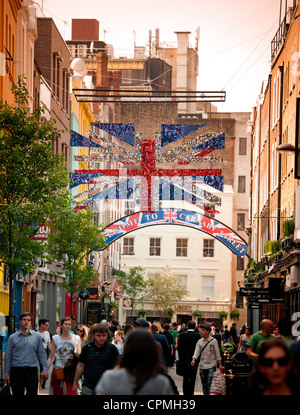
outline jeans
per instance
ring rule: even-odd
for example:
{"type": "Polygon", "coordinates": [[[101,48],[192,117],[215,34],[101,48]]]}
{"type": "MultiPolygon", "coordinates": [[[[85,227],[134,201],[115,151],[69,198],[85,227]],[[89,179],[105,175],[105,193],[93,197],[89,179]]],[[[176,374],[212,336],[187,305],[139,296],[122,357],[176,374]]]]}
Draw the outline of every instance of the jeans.
{"type": "Polygon", "coordinates": [[[202,384],[203,392],[204,395],[209,395],[210,393],[210,388],[214,373],[216,370],[216,366],[213,367],[208,369],[200,369],[200,376],[202,384]]]}

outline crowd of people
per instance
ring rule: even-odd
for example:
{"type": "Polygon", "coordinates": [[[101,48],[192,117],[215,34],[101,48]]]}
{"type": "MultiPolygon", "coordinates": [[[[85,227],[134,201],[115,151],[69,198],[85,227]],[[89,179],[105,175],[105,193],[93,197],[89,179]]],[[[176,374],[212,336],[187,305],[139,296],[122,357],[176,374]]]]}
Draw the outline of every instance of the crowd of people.
{"type": "Polygon", "coordinates": [[[229,346],[235,353],[243,354],[253,360],[253,369],[249,377],[249,385],[253,394],[264,395],[298,395],[300,391],[299,387],[300,359],[300,338],[292,337],[292,323],[286,319],[280,320],[276,326],[268,319],[262,320],[260,330],[252,334],[249,327],[244,326],[239,330],[234,322],[229,329],[227,325],[219,328],[214,324],[197,324],[193,321],[179,325],[175,322],[161,325],[159,321],[150,322],[143,318],[139,318],[132,322],[122,326],[115,320],[109,323],[105,320],[95,324],[77,324],[75,329],[70,317],[64,317],[57,325],[56,334],[49,334],[49,321],[42,318],[34,330],[32,324],[32,315],[26,311],[20,317],[20,329],[8,337],[6,346],[4,363],[5,383],[9,385],[12,395],[37,395],[40,388],[44,388],[48,380],[51,395],[98,395],[179,395],[178,390],[169,369],[174,366],[181,370],[183,395],[194,395],[196,379],[199,371],[203,395],[210,395],[212,381],[216,373],[223,372],[222,352],[229,346]]]}

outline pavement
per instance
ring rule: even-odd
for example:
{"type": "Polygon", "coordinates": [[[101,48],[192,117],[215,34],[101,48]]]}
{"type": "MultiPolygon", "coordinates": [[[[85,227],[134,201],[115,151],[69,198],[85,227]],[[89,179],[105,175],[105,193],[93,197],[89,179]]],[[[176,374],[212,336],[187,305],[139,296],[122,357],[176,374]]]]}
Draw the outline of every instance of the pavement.
{"type": "MultiPolygon", "coordinates": [[[[171,368],[169,368],[168,373],[172,378],[174,381],[176,385],[180,395],[183,395],[182,388],[183,378],[180,376],[176,375],[176,367],[175,365],[171,368]]],[[[50,390],[51,378],[52,369],[50,367],[49,373],[49,377],[46,383],[46,386],[44,390],[40,388],[39,392],[39,395],[49,395],[50,390]]],[[[195,390],[194,395],[203,395],[201,382],[199,374],[199,370],[196,379],[195,390]]]]}

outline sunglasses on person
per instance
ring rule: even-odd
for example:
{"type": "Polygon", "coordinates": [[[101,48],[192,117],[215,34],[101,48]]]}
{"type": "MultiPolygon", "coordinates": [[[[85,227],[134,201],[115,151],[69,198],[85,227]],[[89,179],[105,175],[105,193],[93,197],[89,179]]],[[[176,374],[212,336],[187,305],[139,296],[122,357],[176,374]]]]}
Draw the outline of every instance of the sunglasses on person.
{"type": "Polygon", "coordinates": [[[267,367],[272,367],[276,361],[279,366],[284,366],[288,364],[290,361],[290,360],[289,356],[285,356],[277,359],[267,358],[261,358],[261,364],[267,367]]]}
{"type": "Polygon", "coordinates": [[[77,329],[77,331],[82,332],[83,332],[83,329],[77,329]]]}

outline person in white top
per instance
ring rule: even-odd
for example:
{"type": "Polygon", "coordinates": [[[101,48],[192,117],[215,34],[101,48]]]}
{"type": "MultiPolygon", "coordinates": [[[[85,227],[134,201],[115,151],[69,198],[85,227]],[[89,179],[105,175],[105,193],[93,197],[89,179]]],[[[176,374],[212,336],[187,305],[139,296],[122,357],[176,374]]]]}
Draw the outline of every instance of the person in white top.
{"type": "Polygon", "coordinates": [[[199,365],[201,382],[202,382],[203,392],[204,395],[210,395],[210,388],[214,372],[216,371],[217,365],[219,365],[220,370],[222,370],[221,359],[218,343],[216,339],[210,336],[211,328],[209,325],[201,325],[200,328],[201,339],[197,342],[191,364],[193,366],[200,355],[200,361],[199,365]]]}
{"type": "Polygon", "coordinates": [[[53,395],[62,395],[64,390],[63,387],[65,382],[68,395],[73,395],[73,383],[66,379],[63,370],[69,358],[74,358],[74,353],[79,354],[81,353],[81,342],[79,336],[71,333],[71,328],[72,322],[71,318],[67,317],[61,320],[61,329],[60,334],[54,335],[52,339],[52,347],[50,356],[48,360],[48,365],[50,368],[56,356],[55,364],[52,373],[53,395]]]}
{"type": "MultiPolygon", "coordinates": [[[[51,340],[49,330],[48,332],[49,326],[49,320],[45,319],[40,319],[39,322],[39,326],[37,330],[37,332],[42,338],[42,340],[46,355],[49,357],[51,350],[51,340]]],[[[40,378],[39,387],[43,388],[44,390],[46,383],[47,379],[45,377],[41,377],[43,378],[40,378]]]]}

